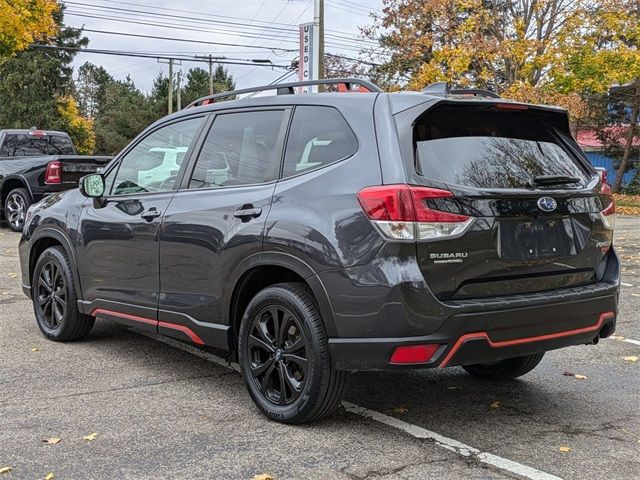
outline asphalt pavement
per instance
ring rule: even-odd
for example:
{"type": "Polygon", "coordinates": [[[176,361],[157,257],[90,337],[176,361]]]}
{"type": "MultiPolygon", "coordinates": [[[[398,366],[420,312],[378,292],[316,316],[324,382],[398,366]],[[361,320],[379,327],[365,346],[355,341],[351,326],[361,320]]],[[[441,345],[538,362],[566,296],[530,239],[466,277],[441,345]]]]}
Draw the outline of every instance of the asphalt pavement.
{"type": "Polygon", "coordinates": [[[640,217],[618,216],[615,244],[623,260],[623,284],[616,337],[592,346],[581,346],[550,352],[534,371],[514,382],[494,383],[475,380],[459,369],[352,374],[344,408],[328,420],[308,426],[286,426],[269,421],[256,411],[236,370],[223,365],[217,357],[184,344],[98,320],[88,340],[63,345],[45,340],[36,326],[30,301],[21,292],[17,247],[19,235],[0,228],[0,469],[11,467],[0,479],[72,479],[249,479],[265,473],[276,479],[482,479],[527,478],[535,480],[568,479],[640,479],[640,359],[640,323],[640,217]]]}

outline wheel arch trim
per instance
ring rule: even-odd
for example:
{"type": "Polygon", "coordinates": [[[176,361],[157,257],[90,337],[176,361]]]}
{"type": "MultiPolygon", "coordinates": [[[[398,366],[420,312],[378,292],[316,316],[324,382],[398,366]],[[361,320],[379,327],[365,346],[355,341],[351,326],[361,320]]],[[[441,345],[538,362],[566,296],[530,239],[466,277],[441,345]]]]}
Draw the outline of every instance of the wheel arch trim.
{"type": "Polygon", "coordinates": [[[36,259],[32,258],[34,246],[38,241],[49,238],[58,241],[64,249],[71,265],[71,273],[75,284],[77,297],[79,301],[84,298],[75,255],[75,251],[72,246],[72,242],[68,238],[65,233],[58,229],[51,226],[39,227],[33,234],[29,240],[29,256],[28,260],[29,270],[29,285],[33,284],[33,274],[32,265],[35,266],[36,259]]]}
{"type": "Polygon", "coordinates": [[[291,254],[283,252],[261,252],[248,257],[238,264],[230,277],[225,295],[225,322],[228,326],[233,324],[231,314],[234,304],[234,295],[239,282],[247,272],[257,267],[281,267],[292,271],[302,278],[309,286],[318,304],[318,308],[329,337],[336,337],[337,333],[333,308],[325,288],[318,275],[311,266],[299,258],[291,254]]]}

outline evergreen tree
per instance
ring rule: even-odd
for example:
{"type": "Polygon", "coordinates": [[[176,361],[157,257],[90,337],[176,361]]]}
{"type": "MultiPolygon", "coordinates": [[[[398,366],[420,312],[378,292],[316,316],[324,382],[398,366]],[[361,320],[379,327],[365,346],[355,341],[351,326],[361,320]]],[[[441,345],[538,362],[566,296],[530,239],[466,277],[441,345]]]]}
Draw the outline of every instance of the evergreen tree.
{"type": "Polygon", "coordinates": [[[97,66],[89,62],[87,62],[79,67],[75,87],[77,100],[81,113],[88,118],[94,118],[99,115],[104,106],[106,90],[116,80],[101,66],[97,66]]]}
{"type": "Polygon", "coordinates": [[[125,81],[116,81],[106,87],[103,106],[95,120],[96,142],[96,150],[107,155],[114,155],[124,148],[127,144],[145,128],[158,118],[155,106],[152,99],[146,96],[136,87],[128,76],[125,81]]]}

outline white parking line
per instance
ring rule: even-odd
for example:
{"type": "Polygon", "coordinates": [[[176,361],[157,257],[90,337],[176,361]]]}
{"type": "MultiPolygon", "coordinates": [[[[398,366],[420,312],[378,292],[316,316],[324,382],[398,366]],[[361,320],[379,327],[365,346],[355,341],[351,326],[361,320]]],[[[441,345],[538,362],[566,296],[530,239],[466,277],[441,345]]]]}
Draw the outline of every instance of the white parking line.
{"type": "MultiPolygon", "coordinates": [[[[561,478],[541,471],[523,464],[486,452],[418,426],[403,421],[398,419],[345,401],[341,403],[347,412],[356,414],[400,430],[416,438],[433,440],[436,445],[466,457],[471,457],[481,462],[511,473],[533,480],[562,480],[561,478]]],[[[139,330],[134,330],[135,332],[177,348],[224,367],[230,368],[238,372],[240,371],[239,365],[229,361],[219,356],[170,338],[139,330]]]]}
{"type": "Polygon", "coordinates": [[[459,454],[466,457],[472,457],[481,462],[532,480],[561,480],[561,478],[541,471],[523,464],[509,460],[505,458],[485,452],[455,440],[415,425],[408,423],[396,418],[343,401],[344,408],[348,411],[365,417],[403,431],[416,438],[433,440],[436,445],[459,454]]]}
{"type": "Polygon", "coordinates": [[[632,339],[617,335],[613,335],[610,337],[608,337],[609,339],[623,342],[630,343],[635,345],[640,346],[640,341],[632,339]]]}
{"type": "Polygon", "coordinates": [[[621,282],[620,285],[627,287],[633,287],[633,285],[628,283],[621,282]]]}

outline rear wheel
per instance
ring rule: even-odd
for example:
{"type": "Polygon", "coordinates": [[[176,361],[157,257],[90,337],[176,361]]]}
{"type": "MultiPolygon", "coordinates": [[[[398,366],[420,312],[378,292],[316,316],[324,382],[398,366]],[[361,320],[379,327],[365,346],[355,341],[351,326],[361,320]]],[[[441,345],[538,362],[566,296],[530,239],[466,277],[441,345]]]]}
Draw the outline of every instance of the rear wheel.
{"type": "Polygon", "coordinates": [[[253,401],[265,415],[279,422],[300,424],[318,420],[332,413],[340,403],[346,382],[347,372],[335,371],[331,365],[326,332],[311,293],[305,285],[296,283],[283,283],[266,288],[258,293],[250,302],[242,319],[239,336],[239,357],[242,373],[253,401]]]}
{"type": "Polygon", "coordinates": [[[512,358],[493,363],[487,364],[464,365],[463,367],[467,372],[476,377],[489,380],[510,380],[521,376],[533,370],[540,362],[544,356],[544,352],[520,357],[512,358]]]}
{"type": "Polygon", "coordinates": [[[48,338],[55,341],[70,341],[82,339],[88,335],[94,324],[95,318],[80,313],[77,306],[77,296],[70,264],[66,253],[62,247],[54,246],[45,250],[37,260],[34,270],[32,284],[32,296],[37,323],[43,334],[48,338]]]}
{"type": "Polygon", "coordinates": [[[31,203],[28,191],[23,188],[17,188],[10,191],[5,200],[4,209],[5,218],[10,229],[17,232],[23,231],[22,230],[27,211],[31,203]]]}

